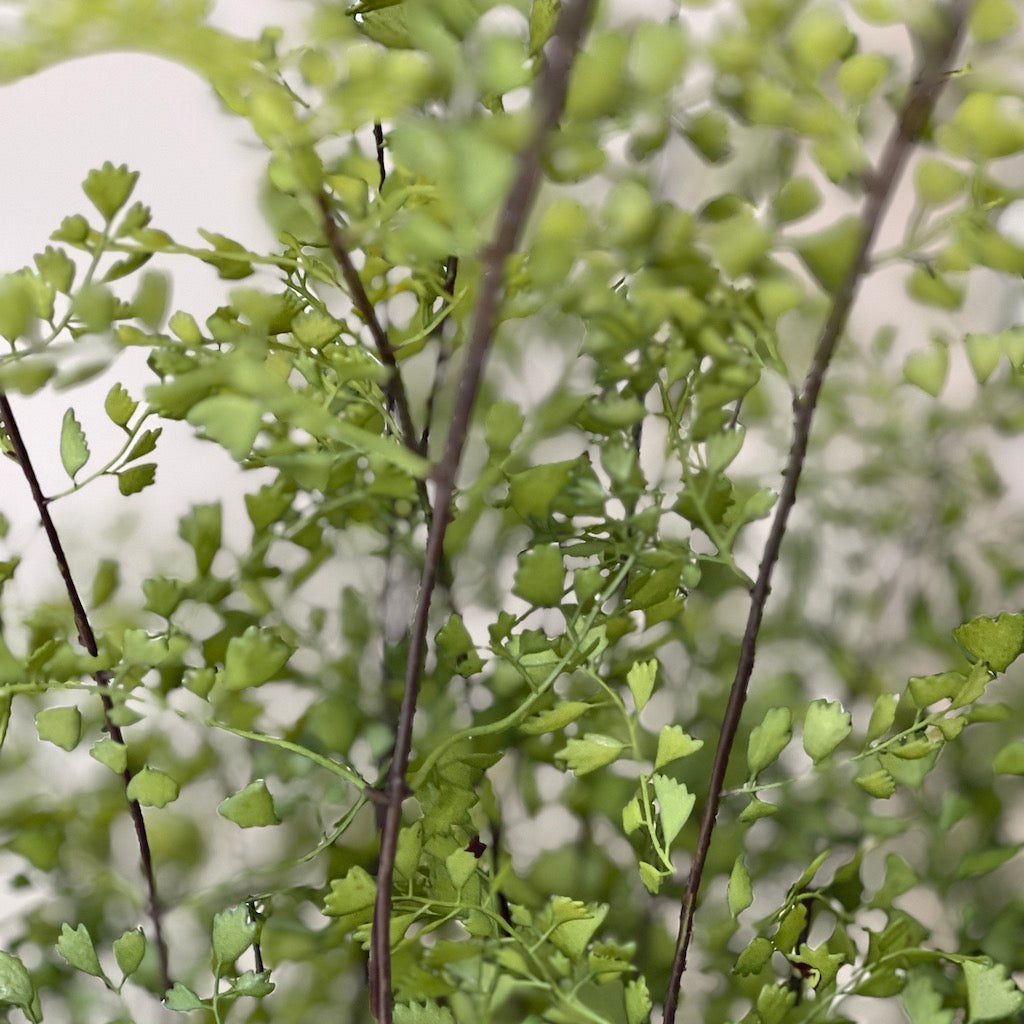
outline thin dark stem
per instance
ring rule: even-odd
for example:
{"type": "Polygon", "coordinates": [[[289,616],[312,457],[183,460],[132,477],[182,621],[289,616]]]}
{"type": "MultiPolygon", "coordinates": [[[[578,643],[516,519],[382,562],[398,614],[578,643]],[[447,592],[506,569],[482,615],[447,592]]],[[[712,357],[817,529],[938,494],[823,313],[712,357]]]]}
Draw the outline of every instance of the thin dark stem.
{"type": "Polygon", "coordinates": [[[675,1021],[679,994],[704,867],[714,831],[731,750],[737,732],[755,659],[756,645],[775,567],[804,465],[817,400],[859,286],[869,267],[869,252],[903,168],[932,111],[960,41],[969,0],[957,0],[952,6],[947,32],[925,54],[868,186],[862,216],[863,232],[855,259],[834,296],[832,306],[816,347],[812,363],[794,403],[794,435],[783,476],[782,488],[754,587],[737,666],[719,736],[697,843],[680,912],[680,925],[662,1019],[666,1024],[675,1021]]]}
{"type": "MultiPolygon", "coordinates": [[[[421,450],[427,452],[432,420],[437,397],[448,365],[449,349],[443,343],[443,330],[451,311],[434,327],[433,335],[441,342],[435,367],[433,380],[427,400],[423,429],[420,439],[421,450]]],[[[458,256],[450,255],[447,260],[442,297],[447,299],[449,303],[454,302],[455,285],[458,271],[458,256]]]]}
{"type": "Polygon", "coordinates": [[[387,177],[387,173],[384,155],[385,143],[382,126],[380,122],[375,122],[373,128],[373,132],[375,143],[376,157],[379,170],[379,189],[383,189],[387,177]]]}
{"type": "MultiPolygon", "coordinates": [[[[9,438],[13,453],[23,472],[63,581],[71,605],[80,643],[95,658],[99,653],[96,638],[70,569],[64,549],[49,510],[49,503],[43,493],[8,398],[0,391],[0,419],[9,438]]],[[[141,806],[136,800],[128,799],[129,813],[134,827],[143,875],[148,889],[148,912],[152,926],[161,982],[165,991],[171,988],[168,952],[162,925],[162,909],[158,896],[154,869],[146,825],[141,806]]],[[[110,675],[103,670],[92,674],[99,687],[106,731],[115,742],[125,745],[121,728],[112,721],[113,701],[109,693],[110,675]]],[[[133,776],[127,767],[121,775],[126,792],[133,776]]]]}
{"type": "Polygon", "coordinates": [[[407,395],[398,367],[395,352],[370,300],[349,253],[342,231],[332,213],[328,196],[324,191],[319,191],[315,197],[320,210],[322,227],[330,250],[341,271],[354,306],[368,327],[380,358],[389,371],[389,378],[384,387],[385,396],[396,411],[403,443],[413,451],[422,454],[413,422],[407,395]]]}
{"type": "Polygon", "coordinates": [[[539,187],[541,157],[546,138],[556,126],[564,106],[573,58],[579,47],[594,0],[566,0],[545,50],[534,91],[535,125],[530,139],[519,155],[516,175],[499,215],[495,236],[484,253],[478,299],[466,348],[465,363],[454,402],[444,453],[435,470],[434,514],[428,534],[419,594],[413,621],[394,755],[385,788],[388,805],[382,832],[370,952],[369,981],[372,1013],[381,1024],[393,1024],[393,997],[391,982],[390,918],[395,857],[412,742],[413,725],[425,653],[431,599],[442,561],[444,536],[450,520],[456,478],[467,437],[470,418],[494,334],[498,310],[502,299],[505,262],[516,246],[539,187]]]}

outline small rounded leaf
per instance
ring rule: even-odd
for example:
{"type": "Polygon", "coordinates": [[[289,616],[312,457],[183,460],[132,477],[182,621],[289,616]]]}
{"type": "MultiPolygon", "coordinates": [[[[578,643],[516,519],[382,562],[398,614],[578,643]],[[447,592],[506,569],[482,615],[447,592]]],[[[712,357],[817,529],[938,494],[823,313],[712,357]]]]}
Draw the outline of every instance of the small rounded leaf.
{"type": "Polygon", "coordinates": [[[90,756],[117,774],[123,773],[127,766],[127,750],[125,745],[107,737],[96,742],[90,749],[90,756]]]}
{"type": "Polygon", "coordinates": [[[564,763],[565,768],[579,776],[592,772],[613,762],[618,758],[624,748],[624,744],[606,735],[592,733],[588,733],[581,739],[570,739],[566,746],[556,753],[555,758],[564,763]]]}
{"type": "Polygon", "coordinates": [[[228,690],[238,690],[261,685],[273,678],[284,666],[294,650],[292,646],[268,630],[252,625],[247,628],[241,636],[230,638],[225,658],[224,684],[228,690]]]}
{"type": "Polygon", "coordinates": [[[243,828],[277,825],[281,821],[276,812],[272,797],[263,779],[257,779],[238,792],[224,800],[218,807],[219,814],[243,828]]]}
{"type": "Polygon", "coordinates": [[[748,767],[748,777],[753,779],[763,770],[773,763],[791,739],[792,717],[790,710],[784,707],[774,707],[767,711],[762,722],[752,730],[749,738],[747,755],[748,767]]]}
{"type": "Polygon", "coordinates": [[[212,945],[215,958],[221,964],[231,964],[248,949],[256,937],[257,925],[250,917],[246,905],[241,905],[215,915],[212,930],[212,945]]]}
{"type": "Polygon", "coordinates": [[[561,602],[565,587],[565,571],[561,552],[557,545],[541,545],[523,552],[518,558],[518,566],[513,585],[513,593],[534,606],[541,607],[557,607],[561,602]]]}
{"type": "Polygon", "coordinates": [[[35,715],[36,728],[40,739],[54,744],[68,751],[73,750],[77,745],[81,736],[82,722],[80,711],[75,706],[62,706],[42,710],[35,715]]]}
{"type": "Polygon", "coordinates": [[[178,798],[179,786],[175,780],[164,772],[147,766],[134,775],[127,788],[127,795],[130,800],[136,800],[140,805],[161,808],[178,798]]]}
{"type": "Polygon", "coordinates": [[[105,976],[96,954],[92,938],[86,926],[81,923],[75,930],[65,922],[61,928],[61,933],[56,944],[57,951],[68,964],[84,973],[100,978],[105,976]]]}
{"type": "Polygon", "coordinates": [[[851,715],[844,711],[839,703],[820,699],[812,702],[808,708],[803,729],[803,745],[806,752],[816,764],[828,757],[834,750],[851,732],[851,715]]]}
{"type": "Polygon", "coordinates": [[[753,902],[753,897],[751,881],[742,856],[738,856],[734,863],[728,885],[727,899],[730,913],[734,919],[753,902]]]}
{"type": "Polygon", "coordinates": [[[146,950],[146,939],[141,927],[124,932],[113,944],[114,953],[117,964],[125,977],[134,973],[140,965],[146,950]]]}

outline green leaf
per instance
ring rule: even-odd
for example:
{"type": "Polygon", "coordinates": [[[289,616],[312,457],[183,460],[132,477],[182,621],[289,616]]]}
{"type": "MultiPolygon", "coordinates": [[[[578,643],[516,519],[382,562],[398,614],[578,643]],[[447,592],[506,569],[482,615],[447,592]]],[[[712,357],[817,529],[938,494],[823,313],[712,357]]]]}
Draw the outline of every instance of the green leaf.
{"type": "Polygon", "coordinates": [[[90,756],[118,775],[122,774],[127,769],[127,751],[126,746],[108,737],[97,741],[90,749],[90,756]]]}
{"type": "Polygon", "coordinates": [[[1003,354],[1003,347],[1000,343],[999,335],[985,334],[967,334],[964,340],[968,359],[973,373],[979,384],[984,384],[996,369],[1003,354]]]}
{"type": "Polygon", "coordinates": [[[703,747],[705,741],[695,739],[683,731],[681,727],[676,725],[665,725],[659,734],[655,764],[655,770],[675,760],[689,756],[703,747]]]}
{"type": "Polygon", "coordinates": [[[228,910],[215,914],[212,929],[212,945],[215,959],[219,965],[228,966],[232,964],[251,946],[257,935],[257,923],[250,918],[248,908],[243,904],[228,910]]]}
{"type": "Polygon", "coordinates": [[[65,470],[72,479],[88,460],[90,452],[84,433],[81,426],[75,417],[73,410],[69,408],[65,413],[63,419],[60,440],[60,455],[65,470]]]}
{"type": "Polygon", "coordinates": [[[318,349],[335,339],[340,333],[343,325],[332,317],[317,310],[309,310],[296,316],[291,323],[291,330],[297,340],[307,347],[318,349]]]}
{"type": "Polygon", "coordinates": [[[645,977],[641,976],[629,981],[626,985],[624,994],[627,1024],[648,1024],[653,1005],[645,977]]]}
{"type": "Polygon", "coordinates": [[[836,71],[836,83],[848,104],[856,106],[863,104],[871,98],[888,75],[891,64],[889,59],[880,54],[870,53],[858,53],[846,59],[836,71]]]}
{"type": "Polygon", "coordinates": [[[978,0],[971,6],[968,24],[969,31],[978,43],[989,43],[1001,39],[1015,31],[1020,23],[1020,13],[1013,0],[978,0]]]}
{"type": "Polygon", "coordinates": [[[480,672],[486,664],[479,654],[461,615],[453,613],[446,624],[437,634],[435,638],[439,654],[451,665],[458,674],[468,677],[480,672]]]}
{"type": "Polygon", "coordinates": [[[134,973],[140,966],[146,951],[146,939],[141,927],[124,932],[113,944],[114,955],[119,968],[124,976],[127,977],[134,973]]]}
{"type": "Polygon", "coordinates": [[[996,754],[993,761],[993,769],[996,774],[1024,775],[1024,741],[1013,741],[1000,749],[996,754]]]}
{"type": "Polygon", "coordinates": [[[54,744],[69,752],[77,746],[81,736],[82,722],[81,714],[78,708],[73,706],[62,706],[42,710],[35,715],[36,729],[40,739],[54,744]]]}
{"type": "Polygon", "coordinates": [[[1003,613],[996,618],[978,617],[958,627],[953,631],[955,638],[973,660],[987,663],[994,672],[1003,673],[1024,650],[1024,613],[1003,613]]]}
{"type": "Polygon", "coordinates": [[[643,662],[636,662],[632,665],[627,674],[627,684],[633,697],[637,713],[643,710],[650,698],[655,684],[658,666],[657,660],[651,660],[643,662]]]}
{"type": "Polygon", "coordinates": [[[1013,858],[1020,852],[1021,844],[1009,846],[995,847],[968,852],[961,860],[957,867],[954,877],[960,879],[975,877],[991,873],[1013,858]]]}
{"type": "Polygon", "coordinates": [[[559,730],[577,719],[592,707],[590,703],[579,701],[565,701],[553,708],[530,717],[520,724],[520,730],[529,735],[539,735],[559,730]]]}
{"type": "Polygon", "coordinates": [[[842,218],[829,227],[809,236],[796,240],[795,245],[797,252],[810,272],[827,293],[835,293],[850,274],[862,240],[863,226],[860,216],[849,215],[842,218]]]}
{"type": "Polygon", "coordinates": [[[727,901],[731,916],[735,918],[753,903],[753,895],[751,881],[741,854],[735,861],[728,882],[727,901]]]}
{"type": "Polygon", "coordinates": [[[394,1006],[393,1024],[456,1024],[455,1018],[449,1009],[440,1005],[432,1000],[427,1000],[423,1004],[415,1003],[399,1003],[394,1006]]]}
{"type": "Polygon", "coordinates": [[[32,1005],[36,992],[31,977],[21,960],[16,956],[9,953],[0,951],[0,1005],[12,1005],[26,1010],[32,1005]]]}
{"type": "Polygon", "coordinates": [[[556,760],[563,762],[565,768],[580,776],[590,773],[615,761],[623,751],[624,744],[606,735],[593,733],[588,733],[581,739],[570,739],[565,746],[555,754],[556,760]]]}
{"type": "Polygon", "coordinates": [[[69,924],[65,923],[61,925],[61,933],[56,944],[57,951],[68,964],[78,970],[95,977],[107,980],[98,959],[90,933],[84,924],[80,924],[73,930],[69,924]]]}
{"type": "Polygon", "coordinates": [[[696,798],[685,785],[665,775],[655,774],[651,778],[657,798],[659,815],[665,847],[669,847],[692,813],[696,798]]]}
{"type": "Polygon", "coordinates": [[[805,176],[795,176],[785,181],[771,203],[771,209],[776,221],[785,223],[800,219],[810,214],[820,206],[822,199],[821,192],[812,180],[805,176]]]}
{"type": "Polygon", "coordinates": [[[57,291],[64,294],[70,294],[76,269],[76,265],[63,249],[47,246],[43,252],[35,255],[34,260],[41,277],[57,291]]]}
{"type": "MultiPolygon", "coordinates": [[[[953,283],[948,276],[942,274],[935,270],[919,266],[912,270],[906,282],[907,294],[921,304],[949,311],[959,310],[963,303],[965,291],[963,287],[953,283]]],[[[933,365],[940,365],[938,351],[939,346],[934,346],[932,352],[933,365]]],[[[914,353],[907,359],[908,364],[916,356],[924,356],[924,353],[914,353]]],[[[919,383],[908,376],[905,364],[905,376],[913,383],[919,383]]],[[[933,394],[937,393],[924,385],[918,385],[933,394]]]]}
{"type": "Polygon", "coordinates": [[[241,636],[233,637],[228,642],[226,654],[223,681],[228,690],[239,690],[262,685],[278,674],[296,649],[271,631],[250,625],[241,636]]]}
{"type": "Polygon", "coordinates": [[[220,803],[218,807],[218,814],[244,828],[267,826],[280,824],[281,820],[277,814],[272,797],[263,779],[257,779],[220,803]]]}
{"type": "Polygon", "coordinates": [[[327,894],[324,904],[324,914],[328,916],[339,917],[371,910],[374,904],[376,892],[375,881],[362,867],[354,866],[348,872],[344,878],[331,880],[331,891],[327,894]]]}
{"type": "Polygon", "coordinates": [[[884,735],[891,727],[895,719],[898,697],[891,693],[882,693],[876,698],[869,722],[865,739],[868,744],[884,735]]]}
{"type": "Polygon", "coordinates": [[[913,973],[899,996],[911,1024],[952,1024],[954,1011],[950,1009],[943,1009],[943,999],[941,994],[935,990],[929,977],[921,973],[913,973]]]}
{"type": "Polygon", "coordinates": [[[895,780],[889,772],[883,769],[879,769],[866,775],[857,777],[854,781],[870,795],[879,799],[887,799],[894,794],[896,787],[895,780]]]}
{"type": "Polygon", "coordinates": [[[562,896],[553,896],[550,904],[553,921],[561,921],[549,932],[549,941],[574,963],[580,962],[586,950],[586,947],[606,916],[609,908],[607,904],[585,903],[562,896]]]}
{"type": "Polygon", "coordinates": [[[740,954],[736,961],[735,972],[742,977],[760,974],[771,958],[775,951],[773,944],[766,938],[762,936],[756,936],[740,954]]]}
{"type": "Polygon", "coordinates": [[[529,50],[531,57],[539,54],[554,29],[560,8],[560,0],[532,0],[529,21],[529,50]]]}
{"type": "Polygon", "coordinates": [[[521,553],[518,559],[518,566],[513,585],[513,593],[530,604],[539,607],[556,607],[560,605],[565,588],[565,571],[561,551],[556,544],[538,546],[521,553]]]}
{"type": "Polygon", "coordinates": [[[199,233],[212,248],[213,252],[202,252],[199,257],[202,261],[216,268],[220,278],[231,280],[245,279],[254,272],[249,253],[241,244],[223,235],[199,229],[199,233]]]}
{"type": "Polygon", "coordinates": [[[156,468],[156,463],[147,463],[117,472],[119,491],[124,497],[140,492],[155,482],[156,468]]]}
{"type": "Polygon", "coordinates": [[[820,699],[814,701],[809,705],[803,728],[803,745],[806,752],[816,764],[828,757],[835,749],[851,732],[851,715],[844,711],[839,703],[820,699]]]}
{"type": "Polygon", "coordinates": [[[253,444],[261,429],[263,413],[260,404],[250,397],[235,394],[223,393],[206,398],[200,401],[189,410],[187,418],[189,423],[203,429],[203,436],[220,444],[239,462],[250,454],[253,444]]]}
{"type": "Polygon", "coordinates": [[[125,458],[125,463],[131,462],[148,454],[155,450],[157,442],[163,431],[162,427],[144,430],[137,438],[125,458]]]}
{"type": "Polygon", "coordinates": [[[114,166],[111,162],[107,161],[98,169],[91,170],[83,183],[83,191],[108,223],[126,203],[132,192],[138,178],[138,172],[129,171],[127,165],[114,166]]]}
{"type": "Polygon", "coordinates": [[[193,991],[180,982],[175,982],[173,986],[164,996],[164,1004],[168,1009],[181,1012],[186,1012],[199,1009],[204,1009],[205,1005],[193,991]]]}
{"type": "Polygon", "coordinates": [[[966,1024],[1007,1018],[1019,1012],[1024,1005],[1024,995],[1007,975],[1006,967],[987,959],[984,963],[965,959],[962,964],[968,994],[968,1016],[966,1024]]]}
{"type": "Polygon", "coordinates": [[[445,865],[446,871],[456,890],[460,891],[475,874],[480,861],[474,853],[466,849],[457,849],[445,858],[445,865]]]}
{"type": "Polygon", "coordinates": [[[166,274],[151,271],[144,274],[131,301],[132,314],[140,320],[148,327],[155,330],[162,322],[166,313],[170,290],[169,280],[166,274]]]}
{"type": "Polygon", "coordinates": [[[221,545],[222,529],[222,512],[220,502],[194,506],[179,522],[179,536],[191,546],[195,554],[197,575],[202,576],[209,575],[213,559],[221,545]]]}
{"type": "Polygon", "coordinates": [[[142,806],[161,808],[177,799],[179,792],[178,783],[163,771],[146,766],[133,776],[126,790],[129,800],[135,800],[142,806]]]}
{"type": "Polygon", "coordinates": [[[109,419],[120,427],[125,428],[138,406],[137,402],[132,400],[125,388],[120,383],[115,383],[107,394],[104,404],[105,411],[109,419]]]}
{"type": "Polygon", "coordinates": [[[966,186],[967,179],[964,173],[945,162],[932,157],[922,157],[914,168],[914,185],[920,199],[924,204],[938,206],[949,202],[961,194],[966,186]]]}
{"type": "Polygon", "coordinates": [[[789,743],[792,735],[792,716],[788,707],[774,707],[768,709],[762,722],[751,731],[747,750],[748,778],[752,780],[762,771],[774,762],[789,743]]]}
{"type": "Polygon", "coordinates": [[[567,486],[579,460],[573,459],[560,462],[546,464],[522,471],[509,476],[509,503],[516,513],[523,519],[534,517],[541,518],[548,516],[555,500],[567,486]]]}

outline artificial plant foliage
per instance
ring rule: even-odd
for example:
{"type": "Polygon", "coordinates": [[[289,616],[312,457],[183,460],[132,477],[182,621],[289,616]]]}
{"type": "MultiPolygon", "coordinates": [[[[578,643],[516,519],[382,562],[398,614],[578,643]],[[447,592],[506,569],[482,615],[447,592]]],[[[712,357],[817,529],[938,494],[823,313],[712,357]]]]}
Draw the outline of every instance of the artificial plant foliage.
{"type": "Polygon", "coordinates": [[[93,52],[146,51],[185,65],[255,134],[267,157],[262,209],[277,241],[267,252],[247,249],[243,225],[216,222],[174,238],[143,175],[115,161],[78,169],[83,195],[0,281],[2,495],[0,588],[26,574],[12,518],[40,520],[53,561],[51,594],[35,605],[7,587],[0,639],[1,840],[14,884],[33,893],[0,950],[0,1002],[15,1018],[134,1019],[137,1000],[223,1020],[452,1022],[842,1021],[883,1008],[918,1022],[1013,1021],[1022,1009],[1019,872],[1022,551],[1007,467],[1021,430],[1022,328],[975,313],[973,288],[1017,282],[1024,260],[1003,213],[1023,196],[1006,169],[1024,148],[1016,64],[1021,18],[1009,0],[716,3],[658,14],[582,0],[412,0],[310,5],[302,37],[231,34],[200,0],[22,1],[0,50],[2,82],[93,52]],[[123,506],[175,473],[174,447],[186,432],[239,473],[179,512],[177,537],[142,536],[140,551],[63,515],[64,498],[123,506]],[[213,309],[170,291],[176,265],[194,264],[222,289],[213,309]],[[54,410],[51,450],[20,428],[23,394],[54,410]],[[884,268],[920,314],[909,318],[871,295],[884,268]],[[857,315],[863,307],[892,323],[871,334],[857,315]],[[693,984],[687,960],[697,951],[707,983],[693,984]]]}

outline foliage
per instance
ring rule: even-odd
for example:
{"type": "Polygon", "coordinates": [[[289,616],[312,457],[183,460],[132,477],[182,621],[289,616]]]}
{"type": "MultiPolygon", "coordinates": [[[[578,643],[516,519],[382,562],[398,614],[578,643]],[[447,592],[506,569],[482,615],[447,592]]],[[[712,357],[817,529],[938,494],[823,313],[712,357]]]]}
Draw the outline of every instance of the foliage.
{"type": "MultiPolygon", "coordinates": [[[[375,1015],[398,1022],[646,1022],[681,995],[689,1018],[764,1024],[877,1019],[879,1001],[893,1003],[912,1024],[1017,1020],[1024,1006],[1020,839],[1023,762],[1016,661],[1024,649],[1019,515],[993,451],[1022,430],[1023,330],[961,313],[969,289],[1024,273],[1024,251],[999,218],[1023,193],[1005,167],[1024,151],[1019,13],[1014,3],[745,0],[656,20],[572,0],[396,0],[314,4],[303,45],[289,47],[275,28],[246,40],[215,27],[202,0],[27,0],[0,54],[0,79],[10,82],[85,53],[139,49],[187,64],[267,148],[266,211],[279,240],[272,253],[249,251],[220,223],[189,245],[160,228],[137,173],[109,162],[86,173],[82,208],[65,216],[31,264],[0,279],[5,505],[35,500],[68,595],[5,616],[0,662],[4,863],[31,901],[0,938],[0,1003],[28,1018],[128,1019],[147,999],[219,1020],[367,1020],[367,953],[375,1015]],[[48,509],[116,482],[123,503],[147,489],[185,429],[223,449],[240,468],[250,531],[225,538],[222,493],[181,512],[178,549],[134,591],[120,583],[118,550],[77,549],[69,565],[48,509]],[[855,296],[881,268],[901,274],[908,299],[939,326],[846,330],[855,296]],[[201,262],[226,283],[216,310],[171,309],[169,277],[146,266],[155,256],[201,262]],[[47,395],[61,425],[56,453],[21,436],[11,395],[47,395]],[[913,194],[898,243],[883,251],[874,238],[907,163],[913,194]],[[86,433],[79,386],[104,374],[107,434],[86,433]],[[31,461],[59,457],[69,485],[44,497],[31,461]],[[122,376],[123,357],[142,352],[150,379],[122,376]],[[74,359],[91,338],[103,358],[74,359]],[[688,949],[706,981],[684,973],[688,949]]],[[[0,587],[18,575],[19,555],[7,553],[0,587]]]]}

